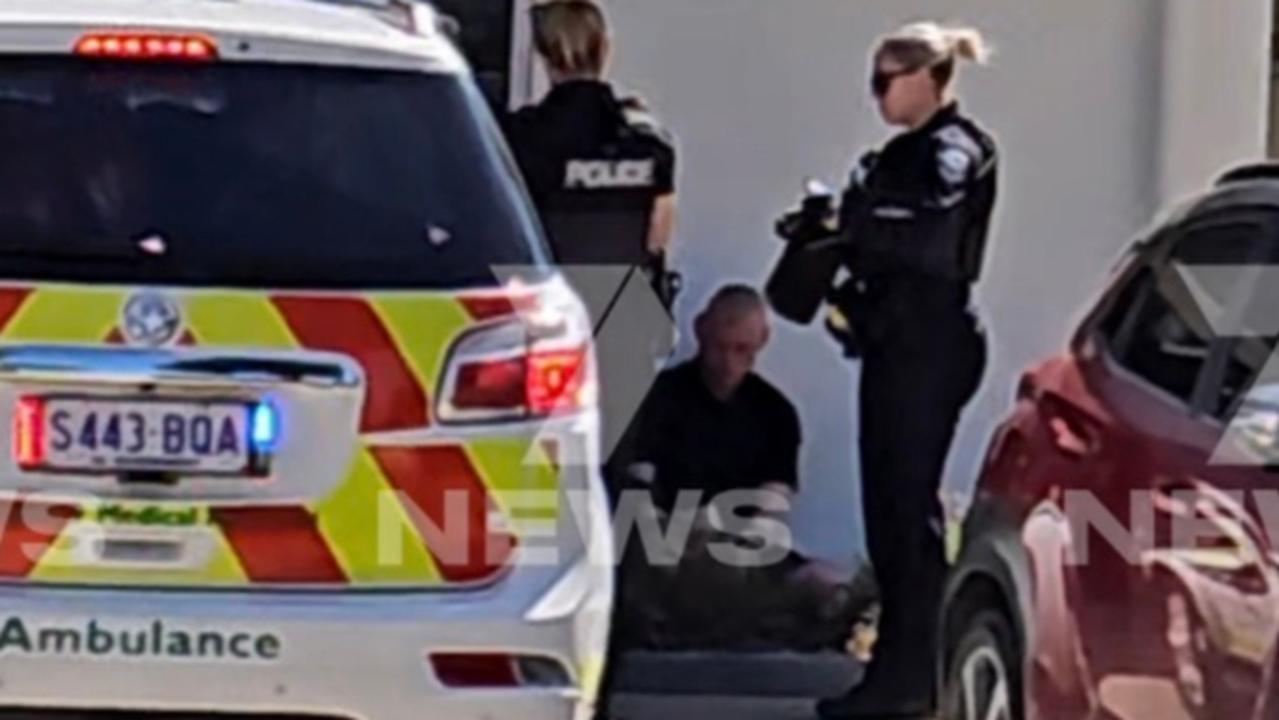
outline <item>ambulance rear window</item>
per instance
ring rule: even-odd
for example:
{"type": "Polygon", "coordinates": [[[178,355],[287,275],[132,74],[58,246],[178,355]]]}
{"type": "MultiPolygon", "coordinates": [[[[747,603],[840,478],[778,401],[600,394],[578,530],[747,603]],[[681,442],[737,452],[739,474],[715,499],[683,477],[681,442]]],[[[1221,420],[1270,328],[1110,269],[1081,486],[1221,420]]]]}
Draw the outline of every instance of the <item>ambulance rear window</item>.
{"type": "Polygon", "coordinates": [[[491,283],[493,265],[541,265],[544,255],[540,230],[484,101],[470,80],[452,76],[390,71],[234,63],[172,65],[63,58],[0,59],[0,278],[258,287],[457,287],[491,283]]]}

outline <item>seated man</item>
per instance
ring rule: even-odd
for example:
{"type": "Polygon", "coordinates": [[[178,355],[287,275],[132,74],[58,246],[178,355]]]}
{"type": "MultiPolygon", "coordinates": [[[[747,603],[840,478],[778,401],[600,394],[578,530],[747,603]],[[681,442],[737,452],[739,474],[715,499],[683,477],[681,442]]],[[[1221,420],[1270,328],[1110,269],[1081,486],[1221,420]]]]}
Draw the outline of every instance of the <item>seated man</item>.
{"type": "Polygon", "coordinates": [[[735,567],[719,561],[708,549],[709,544],[733,540],[707,507],[722,493],[743,490],[759,491],[759,510],[777,521],[798,486],[799,417],[793,405],[772,385],[753,371],[756,358],[768,342],[769,330],[766,308],[761,296],[748,286],[732,285],[721,288],[695,322],[698,356],[659,375],[637,418],[631,477],[649,486],[661,517],[678,508],[699,507],[697,523],[674,567],[654,567],[653,555],[638,559],[638,537],[629,538],[627,567],[622,582],[626,644],[721,648],[752,646],[837,647],[847,635],[848,584],[791,550],[780,563],[753,568],[735,567]],[[680,501],[679,493],[698,492],[697,502],[680,501]]]}
{"type": "Polygon", "coordinates": [[[669,511],[680,491],[701,491],[701,504],[712,502],[718,494],[733,490],[763,490],[782,494],[787,499],[797,490],[800,436],[799,417],[794,407],[778,389],[754,372],[755,359],[768,342],[769,328],[764,301],[756,291],[743,285],[730,285],[720,289],[693,325],[699,350],[695,358],[660,374],[637,417],[635,462],[652,467],[658,504],[669,511]]]}

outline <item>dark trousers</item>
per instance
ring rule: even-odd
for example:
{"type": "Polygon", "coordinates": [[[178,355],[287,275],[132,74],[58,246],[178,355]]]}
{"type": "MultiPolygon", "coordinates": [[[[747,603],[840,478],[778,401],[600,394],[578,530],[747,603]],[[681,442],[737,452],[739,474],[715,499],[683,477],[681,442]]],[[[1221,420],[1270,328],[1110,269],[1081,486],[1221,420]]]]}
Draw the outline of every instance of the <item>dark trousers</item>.
{"type": "Polygon", "coordinates": [[[860,447],[865,525],[870,556],[881,592],[879,639],[863,687],[897,700],[931,699],[935,684],[937,621],[946,573],[942,508],[938,497],[945,464],[962,408],[974,394],[985,366],[984,338],[970,323],[940,331],[929,352],[891,348],[869,351],[864,359],[860,393],[860,447]]]}

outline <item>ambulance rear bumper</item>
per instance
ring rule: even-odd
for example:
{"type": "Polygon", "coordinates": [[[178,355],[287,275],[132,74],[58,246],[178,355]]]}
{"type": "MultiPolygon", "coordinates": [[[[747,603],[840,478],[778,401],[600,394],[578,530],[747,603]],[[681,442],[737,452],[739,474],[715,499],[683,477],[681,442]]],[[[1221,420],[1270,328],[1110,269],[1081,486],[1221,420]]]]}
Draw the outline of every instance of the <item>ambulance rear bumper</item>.
{"type": "Polygon", "coordinates": [[[30,717],[76,718],[79,710],[107,710],[243,714],[247,716],[300,715],[358,720],[493,720],[584,720],[590,716],[604,659],[612,590],[612,565],[583,557],[568,568],[522,568],[489,589],[471,592],[356,594],[235,594],[20,587],[0,588],[0,707],[36,710],[30,717]],[[562,670],[564,682],[489,689],[448,688],[427,658],[435,653],[511,655],[536,658],[562,670]]]}

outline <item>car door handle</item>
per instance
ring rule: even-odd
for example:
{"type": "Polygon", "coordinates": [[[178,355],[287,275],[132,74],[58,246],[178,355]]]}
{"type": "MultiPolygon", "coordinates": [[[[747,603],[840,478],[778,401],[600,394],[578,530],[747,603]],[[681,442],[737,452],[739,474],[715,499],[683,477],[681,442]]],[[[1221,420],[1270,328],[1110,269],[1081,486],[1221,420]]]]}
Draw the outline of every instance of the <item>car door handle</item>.
{"type": "Polygon", "coordinates": [[[1081,458],[1092,454],[1096,445],[1079,433],[1062,417],[1054,417],[1049,422],[1055,446],[1064,454],[1072,457],[1081,458]]]}
{"type": "Polygon", "coordinates": [[[1055,447],[1065,456],[1077,459],[1095,455],[1100,447],[1099,436],[1092,423],[1081,411],[1076,410],[1065,400],[1052,393],[1045,393],[1041,398],[1041,408],[1047,418],[1048,429],[1055,447]]]}

